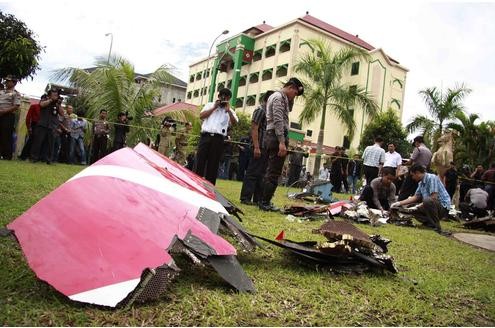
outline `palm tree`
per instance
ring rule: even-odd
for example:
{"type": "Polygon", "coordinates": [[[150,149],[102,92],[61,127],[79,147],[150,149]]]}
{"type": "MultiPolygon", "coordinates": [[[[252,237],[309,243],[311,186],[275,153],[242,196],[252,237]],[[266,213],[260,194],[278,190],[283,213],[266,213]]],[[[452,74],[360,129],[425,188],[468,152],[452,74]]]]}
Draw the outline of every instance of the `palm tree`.
{"type": "MultiPolygon", "coordinates": [[[[86,110],[85,116],[89,118],[96,118],[101,109],[107,109],[110,121],[116,121],[119,112],[126,112],[135,119],[129,123],[142,128],[131,128],[128,138],[129,144],[136,143],[140,140],[144,141],[148,137],[153,140],[160,122],[158,119],[151,118],[146,113],[153,109],[160,94],[160,88],[171,82],[170,68],[164,65],[136,84],[136,75],[133,65],[122,57],[113,56],[109,58],[96,58],[95,69],[87,70],[76,68],[67,68],[56,71],[52,78],[60,82],[66,82],[79,90],[79,103],[83,103],[86,110]]],[[[183,119],[184,113],[175,113],[176,118],[183,119]]]]}
{"type": "Polygon", "coordinates": [[[355,128],[355,122],[350,108],[359,105],[370,116],[374,116],[378,111],[378,106],[369,93],[360,87],[351,87],[342,82],[344,73],[348,71],[353,63],[359,60],[368,60],[367,52],[359,48],[344,48],[334,52],[326,41],[313,39],[306,42],[311,51],[301,57],[295,67],[295,71],[305,76],[308,80],[303,82],[305,86],[305,107],[299,117],[300,123],[311,123],[321,114],[320,128],[317,141],[317,154],[313,174],[317,175],[320,167],[326,120],[327,110],[336,115],[340,122],[344,124],[351,141],[355,128]]]}
{"type": "Polygon", "coordinates": [[[473,166],[480,164],[484,165],[485,167],[489,165],[493,159],[495,147],[495,134],[494,132],[495,122],[487,121],[476,125],[476,121],[480,118],[477,114],[471,114],[468,116],[462,112],[456,114],[457,122],[448,123],[447,127],[457,132],[458,136],[458,139],[455,145],[455,156],[457,162],[469,164],[473,166]]]}
{"type": "Polygon", "coordinates": [[[435,87],[422,90],[419,93],[423,98],[427,106],[429,114],[428,116],[422,115],[416,115],[406,127],[408,133],[412,133],[418,130],[423,134],[424,139],[432,143],[434,149],[436,149],[436,140],[442,133],[445,128],[447,123],[455,118],[457,113],[464,111],[464,106],[461,101],[472,91],[463,84],[460,85],[456,85],[453,89],[449,88],[446,93],[444,93],[435,87]]]}
{"type": "Polygon", "coordinates": [[[456,131],[458,138],[455,144],[455,159],[457,162],[468,163],[473,165],[472,161],[475,160],[475,154],[478,147],[478,126],[476,122],[480,117],[476,114],[471,114],[468,116],[463,112],[455,113],[455,117],[459,122],[452,122],[447,125],[447,128],[456,131]]]}

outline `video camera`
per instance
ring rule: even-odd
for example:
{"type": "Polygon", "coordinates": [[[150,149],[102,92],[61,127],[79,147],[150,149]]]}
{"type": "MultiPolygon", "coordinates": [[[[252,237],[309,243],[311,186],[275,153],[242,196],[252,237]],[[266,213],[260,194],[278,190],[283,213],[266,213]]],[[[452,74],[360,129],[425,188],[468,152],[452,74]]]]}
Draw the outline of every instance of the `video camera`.
{"type": "Polygon", "coordinates": [[[170,117],[168,116],[162,120],[162,121],[161,125],[163,126],[176,128],[178,122],[170,117]]]}
{"type": "Polygon", "coordinates": [[[133,119],[133,117],[131,116],[129,116],[129,112],[127,111],[126,110],[125,114],[128,121],[134,120],[133,119]]]}

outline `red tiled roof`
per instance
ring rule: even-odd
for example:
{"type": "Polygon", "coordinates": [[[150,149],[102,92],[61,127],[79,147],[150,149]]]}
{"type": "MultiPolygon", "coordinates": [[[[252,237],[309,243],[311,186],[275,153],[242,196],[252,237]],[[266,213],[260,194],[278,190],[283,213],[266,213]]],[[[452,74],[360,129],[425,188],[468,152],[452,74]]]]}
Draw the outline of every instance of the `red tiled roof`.
{"type": "Polygon", "coordinates": [[[339,29],[310,15],[306,15],[298,19],[303,21],[309,24],[319,28],[327,32],[337,36],[352,43],[364,48],[367,50],[372,50],[376,48],[356,36],[339,29]]]}
{"type": "Polygon", "coordinates": [[[262,31],[263,32],[269,31],[269,30],[273,29],[273,27],[265,23],[255,26],[254,27],[262,31]]]}
{"type": "Polygon", "coordinates": [[[255,33],[257,35],[264,33],[272,29],[273,29],[273,27],[265,23],[259,25],[253,26],[243,31],[243,33],[248,33],[254,31],[252,30],[256,30],[255,33]]]}
{"type": "Polygon", "coordinates": [[[175,103],[174,103],[157,108],[152,111],[153,115],[156,116],[162,115],[166,113],[170,113],[170,112],[187,110],[190,111],[199,111],[199,106],[184,102],[177,102],[175,103]]]}

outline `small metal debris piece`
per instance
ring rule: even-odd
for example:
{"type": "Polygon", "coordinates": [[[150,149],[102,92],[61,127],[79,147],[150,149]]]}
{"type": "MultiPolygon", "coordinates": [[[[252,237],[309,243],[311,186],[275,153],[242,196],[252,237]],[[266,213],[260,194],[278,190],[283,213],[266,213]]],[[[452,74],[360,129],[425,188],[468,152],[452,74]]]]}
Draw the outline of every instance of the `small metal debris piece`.
{"type": "Polygon", "coordinates": [[[327,240],[323,242],[311,241],[298,242],[285,239],[273,240],[253,235],[255,237],[287,250],[297,255],[322,265],[326,265],[339,272],[360,272],[377,268],[395,273],[398,271],[391,256],[385,253],[388,251],[387,246],[391,241],[378,235],[369,236],[350,223],[345,221],[330,220],[312,232],[325,236],[327,240]]]}
{"type": "Polygon", "coordinates": [[[495,232],[495,218],[492,216],[486,216],[488,217],[479,218],[463,223],[464,227],[471,229],[481,229],[490,232],[495,232]]]}

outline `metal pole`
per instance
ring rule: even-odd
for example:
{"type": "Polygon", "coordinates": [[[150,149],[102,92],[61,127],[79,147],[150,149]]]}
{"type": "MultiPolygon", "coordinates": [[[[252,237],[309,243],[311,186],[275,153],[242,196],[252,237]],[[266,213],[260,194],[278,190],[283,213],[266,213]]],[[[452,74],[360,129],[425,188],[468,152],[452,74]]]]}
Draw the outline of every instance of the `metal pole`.
{"type": "Polygon", "coordinates": [[[106,33],[105,36],[109,36],[110,34],[111,39],[109,51],[107,59],[107,64],[109,64],[109,62],[111,54],[113,42],[113,33],[106,33]]]}
{"type": "MultiPolygon", "coordinates": [[[[217,39],[223,35],[228,34],[229,32],[228,30],[224,30],[222,33],[215,38],[210,47],[207,59],[207,63],[205,72],[208,72],[209,66],[209,62],[212,49],[217,39]]],[[[201,94],[200,105],[204,104],[203,103],[203,95],[204,95],[203,91],[205,87],[206,83],[206,77],[204,77],[203,85],[201,89],[201,94]]],[[[210,74],[207,76],[210,77],[210,74]]]]}

